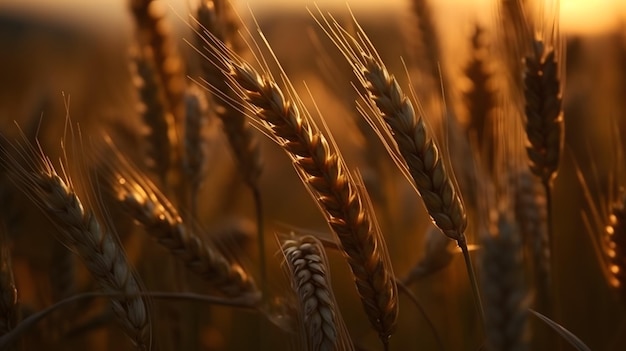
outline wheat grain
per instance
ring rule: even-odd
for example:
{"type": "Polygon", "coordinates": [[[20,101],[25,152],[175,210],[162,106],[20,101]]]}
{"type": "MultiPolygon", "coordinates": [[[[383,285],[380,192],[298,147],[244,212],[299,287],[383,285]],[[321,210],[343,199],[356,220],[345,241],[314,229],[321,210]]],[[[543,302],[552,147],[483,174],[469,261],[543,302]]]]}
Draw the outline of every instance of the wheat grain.
{"type": "MultiPolygon", "coordinates": [[[[412,103],[403,92],[394,76],[390,75],[372,46],[364,39],[360,44],[353,38],[343,33],[341,27],[326,22],[326,30],[353,67],[361,85],[366,89],[365,103],[375,114],[375,118],[382,122],[379,132],[380,137],[390,136],[394,139],[387,144],[390,153],[405,175],[409,175],[422,198],[432,219],[445,235],[457,241],[465,241],[464,232],[467,226],[465,209],[450,175],[440,157],[439,149],[430,135],[422,118],[416,114],[412,103]]],[[[364,106],[362,110],[367,115],[364,106]]]]}
{"type": "Polygon", "coordinates": [[[549,298],[551,283],[551,264],[548,233],[546,223],[547,217],[544,191],[533,176],[528,170],[520,170],[514,178],[515,216],[522,238],[523,245],[530,254],[527,260],[532,270],[535,281],[535,287],[537,290],[537,300],[541,310],[547,310],[549,303],[549,298]]]}
{"type": "Polygon", "coordinates": [[[482,275],[485,309],[487,346],[488,350],[500,351],[513,350],[520,351],[529,349],[528,341],[529,337],[528,315],[529,301],[523,279],[522,252],[517,229],[512,219],[505,214],[501,214],[496,227],[491,230],[495,231],[482,237],[482,275]]]}
{"type": "Polygon", "coordinates": [[[136,78],[141,101],[140,110],[143,120],[148,129],[148,165],[160,178],[164,185],[167,181],[167,175],[171,167],[172,157],[172,141],[169,134],[174,124],[172,117],[166,109],[163,93],[161,86],[158,82],[152,63],[141,54],[137,54],[139,55],[135,60],[137,79],[136,78]]]}
{"type": "Polygon", "coordinates": [[[604,251],[608,268],[610,276],[609,284],[619,292],[621,300],[626,303],[626,196],[623,190],[622,190],[620,199],[611,206],[611,211],[606,228],[606,247],[604,251]]]}
{"type": "MultiPolygon", "coordinates": [[[[237,161],[239,170],[244,180],[248,186],[256,188],[262,169],[260,149],[251,127],[247,122],[244,114],[231,106],[232,102],[241,101],[240,97],[230,89],[222,71],[227,68],[223,66],[217,66],[209,60],[202,60],[202,67],[203,73],[202,78],[214,88],[227,96],[227,101],[217,98],[213,100],[215,112],[222,122],[223,128],[237,161]]],[[[227,46],[236,48],[237,38],[235,34],[236,21],[232,20],[232,9],[227,1],[219,0],[215,1],[203,0],[198,8],[197,17],[199,27],[197,31],[197,45],[201,47],[210,42],[213,38],[217,38],[225,42],[227,46]]],[[[208,50],[213,50],[210,44],[208,50]]]]}
{"type": "Polygon", "coordinates": [[[184,173],[188,180],[192,212],[193,216],[197,215],[197,205],[198,193],[203,180],[206,167],[206,157],[207,159],[203,134],[203,129],[205,122],[207,109],[206,102],[197,87],[189,87],[186,93],[185,100],[186,107],[185,128],[184,130],[185,136],[183,140],[184,145],[183,164],[184,173]]]}
{"type": "Polygon", "coordinates": [[[319,132],[306,114],[301,114],[298,102],[286,98],[274,80],[268,75],[261,75],[248,64],[242,61],[237,60],[230,63],[230,74],[234,84],[238,85],[255,115],[292,159],[296,170],[318,204],[329,224],[337,236],[353,273],[363,306],[372,325],[386,346],[395,327],[398,309],[397,291],[382,235],[376,225],[375,218],[363,187],[358,185],[347,172],[345,163],[339,154],[331,148],[324,135],[319,132]]]}
{"type": "Polygon", "coordinates": [[[493,73],[490,68],[488,59],[489,51],[485,43],[485,36],[484,29],[477,25],[472,40],[472,45],[471,58],[464,71],[465,75],[471,82],[471,88],[464,93],[464,102],[468,112],[468,124],[467,126],[468,138],[476,147],[480,153],[482,162],[486,170],[492,175],[495,170],[495,131],[494,110],[496,106],[496,94],[493,79],[493,73]]]}
{"type": "Polygon", "coordinates": [[[114,175],[113,183],[117,199],[124,204],[131,215],[146,227],[148,234],[156,238],[158,242],[169,250],[177,257],[192,271],[207,280],[212,287],[229,296],[240,296],[248,294],[254,299],[257,294],[253,279],[240,265],[230,262],[216,250],[206,244],[197,236],[188,230],[179,214],[169,201],[143,176],[126,167],[126,171],[114,175]]]}
{"type": "Polygon", "coordinates": [[[163,3],[158,0],[130,0],[131,11],[138,28],[139,40],[142,50],[150,57],[158,72],[159,80],[167,102],[167,109],[172,115],[175,121],[183,121],[185,113],[184,101],[185,81],[183,63],[177,51],[175,43],[171,36],[169,24],[165,18],[163,3]]]}
{"type": "Polygon", "coordinates": [[[555,48],[546,48],[544,42],[540,40],[534,40],[534,54],[526,57],[525,61],[524,92],[525,97],[526,127],[527,137],[530,145],[527,149],[528,156],[531,163],[530,168],[533,173],[541,179],[544,184],[550,184],[555,177],[559,162],[562,143],[563,125],[563,116],[561,90],[559,78],[559,69],[555,48]]]}
{"type": "Polygon", "coordinates": [[[321,243],[312,236],[304,236],[299,238],[283,240],[281,247],[289,271],[292,287],[299,300],[302,317],[306,332],[307,350],[345,350],[352,349],[352,345],[341,331],[345,328],[333,294],[328,271],[328,263],[321,243]]]}
{"type": "MultiPolygon", "coordinates": [[[[141,292],[141,285],[132,270],[121,247],[111,231],[101,223],[92,211],[85,207],[74,190],[71,180],[61,178],[57,173],[52,163],[43,153],[38,155],[28,147],[15,149],[21,153],[27,165],[20,164],[18,160],[9,154],[7,149],[2,149],[2,156],[10,164],[9,168],[14,175],[15,180],[20,188],[51,220],[60,232],[60,239],[64,244],[74,248],[85,264],[88,270],[104,292],[109,292],[136,295],[141,292]]],[[[149,346],[148,341],[149,315],[148,306],[142,297],[111,297],[111,305],[123,329],[140,349],[145,349],[149,346]]]]}

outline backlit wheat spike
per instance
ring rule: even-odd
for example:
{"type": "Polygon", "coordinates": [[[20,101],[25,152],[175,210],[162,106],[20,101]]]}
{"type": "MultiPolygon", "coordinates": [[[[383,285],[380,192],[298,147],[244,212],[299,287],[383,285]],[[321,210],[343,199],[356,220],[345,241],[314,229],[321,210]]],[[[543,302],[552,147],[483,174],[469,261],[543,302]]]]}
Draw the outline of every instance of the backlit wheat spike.
{"type": "Polygon", "coordinates": [[[125,205],[132,217],[144,225],[148,234],[152,236],[185,264],[190,270],[204,278],[216,289],[228,296],[241,296],[245,295],[256,296],[257,292],[253,279],[239,264],[229,262],[223,255],[205,243],[197,236],[188,230],[179,214],[170,202],[144,177],[126,167],[126,170],[114,176],[114,190],[119,201],[125,205]]]}
{"type": "MultiPolygon", "coordinates": [[[[203,79],[223,94],[228,97],[228,102],[218,98],[212,100],[216,107],[215,112],[222,122],[223,128],[238,164],[239,169],[245,182],[251,187],[256,188],[262,169],[261,157],[259,145],[254,135],[253,129],[246,120],[245,114],[229,105],[234,101],[240,101],[241,98],[230,89],[222,71],[227,68],[223,66],[217,66],[209,60],[202,60],[203,79]]],[[[232,16],[229,1],[219,0],[215,1],[203,0],[198,8],[197,19],[200,26],[197,30],[198,39],[197,46],[202,47],[211,42],[213,37],[218,38],[231,48],[237,41],[236,34],[232,28],[236,22],[231,19],[232,16]]],[[[214,50],[210,44],[208,50],[214,50]]]]}
{"type": "Polygon", "coordinates": [[[140,113],[147,128],[148,152],[148,165],[159,177],[162,183],[166,185],[167,179],[167,175],[172,165],[172,142],[170,138],[170,131],[174,126],[174,122],[171,114],[167,111],[163,89],[159,83],[152,63],[141,54],[137,54],[139,55],[135,60],[138,90],[140,97],[140,113]]]}
{"type": "Polygon", "coordinates": [[[481,241],[482,247],[482,258],[481,262],[486,324],[486,342],[488,350],[499,351],[513,350],[518,351],[529,349],[529,335],[528,310],[530,302],[523,278],[522,250],[518,232],[514,222],[505,215],[500,215],[498,222],[492,230],[493,232],[484,236],[481,241]]]}
{"type": "Polygon", "coordinates": [[[206,123],[207,111],[206,101],[197,87],[190,86],[185,96],[186,112],[183,145],[184,143],[183,164],[184,174],[189,184],[191,207],[193,216],[197,215],[197,207],[198,193],[205,175],[207,156],[203,130],[206,123]]]}
{"type": "Polygon", "coordinates": [[[126,333],[141,350],[149,348],[148,333],[150,324],[148,306],[143,298],[135,296],[142,292],[141,285],[132,270],[128,261],[113,232],[103,225],[91,210],[85,207],[74,190],[71,180],[60,177],[52,163],[44,154],[37,154],[32,150],[32,146],[24,147],[15,146],[15,151],[21,154],[23,160],[19,160],[10,155],[7,149],[2,150],[2,156],[9,164],[19,188],[40,208],[58,229],[60,235],[59,239],[65,244],[75,249],[76,254],[82,259],[88,270],[104,292],[124,294],[120,296],[111,298],[111,306],[120,324],[126,333]],[[26,162],[25,166],[19,162],[26,162]]]}
{"type": "Polygon", "coordinates": [[[476,26],[472,41],[471,58],[464,70],[465,75],[471,83],[471,87],[464,93],[464,102],[468,112],[468,124],[467,126],[468,138],[476,147],[480,152],[482,163],[491,176],[495,170],[495,161],[496,145],[494,113],[496,106],[497,99],[494,82],[494,73],[490,67],[489,56],[489,49],[485,43],[485,34],[483,28],[476,26]]]}
{"type": "Polygon", "coordinates": [[[529,145],[527,151],[530,162],[530,170],[541,179],[544,184],[550,184],[555,177],[558,168],[562,144],[563,122],[562,102],[558,63],[555,48],[545,46],[543,40],[534,40],[534,55],[530,55],[525,58],[524,93],[525,98],[526,130],[529,145]]]}
{"type": "Polygon", "coordinates": [[[340,49],[353,67],[359,82],[367,91],[364,100],[370,110],[375,111],[375,117],[381,121],[379,136],[392,138],[388,147],[390,153],[405,175],[409,175],[422,198],[432,219],[445,235],[457,241],[465,241],[464,232],[467,226],[466,212],[455,185],[440,156],[439,149],[430,135],[422,117],[417,115],[412,103],[403,92],[394,76],[389,73],[371,45],[364,38],[360,44],[353,38],[346,35],[340,26],[326,22],[326,29],[329,35],[340,49]]]}
{"type": "MultiPolygon", "coordinates": [[[[530,172],[526,167],[514,177],[514,195],[515,200],[514,209],[516,219],[522,239],[522,243],[529,254],[528,261],[532,269],[537,293],[536,301],[540,310],[547,310],[549,303],[548,299],[551,285],[551,262],[548,233],[546,223],[547,215],[546,210],[545,193],[539,182],[530,172]]],[[[512,170],[508,172],[516,172],[512,170]]]]}
{"type": "Polygon", "coordinates": [[[184,117],[184,100],[185,80],[183,62],[177,51],[176,44],[172,38],[171,28],[165,17],[165,4],[158,0],[129,0],[132,14],[137,25],[141,50],[150,56],[158,74],[160,83],[164,90],[168,110],[173,116],[175,121],[182,121],[184,117]]]}
{"type": "Polygon", "coordinates": [[[289,273],[293,289],[300,303],[301,317],[305,328],[307,349],[311,351],[316,350],[347,350],[352,349],[351,341],[345,339],[343,320],[338,309],[331,286],[327,260],[324,253],[322,244],[312,236],[306,236],[298,238],[283,240],[281,247],[289,273]]]}
{"type": "Polygon", "coordinates": [[[267,130],[290,156],[301,179],[313,196],[340,242],[356,281],[356,285],[366,313],[372,325],[386,347],[397,323],[398,303],[397,289],[383,238],[376,224],[374,215],[364,188],[358,185],[349,173],[342,158],[313,124],[306,110],[299,110],[305,108],[297,101],[285,96],[275,81],[266,74],[261,75],[248,64],[242,61],[231,58],[230,67],[230,75],[233,83],[238,86],[254,114],[267,130]]]}
{"type": "Polygon", "coordinates": [[[362,104],[357,105],[364,117],[369,119],[389,153],[405,176],[410,180],[420,195],[432,220],[446,236],[456,241],[463,252],[469,279],[472,286],[477,311],[481,320],[484,320],[479,290],[468,249],[465,233],[467,226],[467,214],[452,175],[447,169],[440,155],[439,149],[427,129],[423,118],[416,114],[411,101],[403,92],[394,76],[390,75],[364,31],[360,27],[356,38],[351,36],[333,19],[328,20],[322,16],[322,20],[316,20],[352,66],[359,83],[365,90],[362,96],[362,104]]]}
{"type": "Polygon", "coordinates": [[[618,291],[622,301],[626,304],[626,196],[622,190],[622,195],[618,202],[613,204],[606,228],[606,247],[604,252],[608,266],[608,270],[610,278],[609,284],[618,291]]]}

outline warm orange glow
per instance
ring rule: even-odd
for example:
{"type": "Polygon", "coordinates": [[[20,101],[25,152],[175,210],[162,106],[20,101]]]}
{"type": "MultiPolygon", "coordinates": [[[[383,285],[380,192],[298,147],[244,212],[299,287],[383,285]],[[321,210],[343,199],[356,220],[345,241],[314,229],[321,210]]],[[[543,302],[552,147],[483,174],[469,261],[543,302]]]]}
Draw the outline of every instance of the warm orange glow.
{"type": "Polygon", "coordinates": [[[611,272],[616,275],[620,272],[620,268],[616,265],[612,265],[610,268],[611,272]]]}
{"type": "MultiPolygon", "coordinates": [[[[561,0],[560,4],[561,10],[561,26],[564,32],[580,34],[593,34],[609,30],[619,25],[626,17],[626,2],[619,0],[561,0]]],[[[125,0],[93,0],[88,2],[76,0],[3,0],[0,5],[0,9],[11,8],[32,12],[40,15],[55,16],[62,18],[72,17],[78,20],[101,20],[111,24],[111,19],[125,18],[123,14],[127,5],[125,0]]],[[[306,6],[314,10],[316,3],[321,9],[346,8],[346,3],[357,13],[372,11],[403,11],[409,4],[411,0],[390,0],[386,1],[372,0],[347,0],[343,1],[327,0],[253,0],[235,1],[240,11],[247,12],[249,7],[256,14],[261,15],[267,10],[274,11],[278,8],[293,11],[305,11],[306,6]]],[[[470,13],[474,16],[478,16],[487,21],[494,8],[494,1],[488,0],[441,0],[432,3],[439,13],[445,12],[447,17],[462,17],[470,13]]],[[[168,0],[172,10],[183,17],[190,5],[194,6],[195,0],[168,0]]]]}

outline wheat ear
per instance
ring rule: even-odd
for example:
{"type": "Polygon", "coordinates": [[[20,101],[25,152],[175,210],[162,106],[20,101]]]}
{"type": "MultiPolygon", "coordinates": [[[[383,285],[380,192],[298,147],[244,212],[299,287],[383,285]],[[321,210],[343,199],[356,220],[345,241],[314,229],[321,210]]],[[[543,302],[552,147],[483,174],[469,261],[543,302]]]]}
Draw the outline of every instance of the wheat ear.
{"type": "Polygon", "coordinates": [[[158,81],[155,70],[152,63],[146,58],[144,54],[139,53],[137,58],[134,60],[136,69],[136,79],[137,88],[140,96],[140,104],[139,111],[145,124],[148,128],[147,134],[148,146],[148,164],[149,168],[159,175],[161,182],[165,185],[167,182],[167,175],[171,167],[172,157],[172,142],[169,134],[174,126],[173,119],[167,110],[163,91],[161,86],[158,81]]]}
{"type": "Polygon", "coordinates": [[[345,328],[332,291],[328,269],[328,263],[321,243],[312,236],[304,236],[299,238],[284,240],[281,246],[292,287],[300,303],[301,316],[305,329],[307,350],[348,350],[353,348],[350,341],[345,333],[345,328]]]}
{"type": "Polygon", "coordinates": [[[526,131],[529,143],[527,150],[531,171],[542,180],[547,188],[552,181],[556,176],[561,151],[563,128],[563,118],[561,89],[559,77],[559,69],[555,48],[546,48],[544,42],[540,40],[534,40],[534,54],[525,58],[524,94],[526,103],[525,107],[526,117],[526,131]]]}
{"type": "Polygon", "coordinates": [[[228,296],[256,295],[256,289],[253,279],[240,265],[230,262],[216,250],[206,244],[197,236],[188,230],[179,214],[170,202],[157,189],[147,178],[132,170],[127,165],[126,170],[114,175],[113,184],[118,200],[124,204],[131,215],[146,227],[147,233],[155,238],[175,256],[181,260],[190,270],[204,278],[216,289],[228,296]]]}
{"type": "Polygon", "coordinates": [[[193,217],[197,216],[197,206],[198,195],[205,173],[207,157],[205,147],[203,131],[206,120],[207,104],[198,87],[188,87],[185,97],[186,113],[184,135],[183,141],[184,147],[183,160],[183,169],[188,181],[190,194],[189,198],[191,206],[191,211],[193,217]]]}
{"type": "Polygon", "coordinates": [[[500,351],[513,350],[517,351],[529,349],[529,331],[528,316],[529,300],[523,277],[523,267],[522,250],[517,229],[513,221],[502,213],[493,232],[482,237],[482,277],[485,308],[487,346],[488,350],[500,351]]]}
{"type": "Polygon", "coordinates": [[[267,74],[261,75],[247,63],[231,58],[225,58],[229,63],[232,82],[238,86],[249,105],[249,107],[261,124],[291,158],[297,171],[306,187],[310,191],[340,242],[354,276],[364,309],[371,323],[386,347],[396,325],[398,309],[398,297],[393,273],[382,236],[376,224],[374,214],[364,188],[358,184],[346,170],[347,168],[340,154],[330,146],[323,134],[315,127],[305,109],[298,101],[286,98],[276,82],[267,74]],[[305,114],[301,114],[301,107],[305,114]]]}
{"type": "Polygon", "coordinates": [[[370,115],[374,116],[370,121],[396,163],[418,191],[433,221],[445,235],[457,242],[463,253],[476,304],[481,320],[484,320],[480,295],[464,232],[467,226],[467,217],[464,206],[452,178],[445,166],[437,146],[427,130],[424,119],[417,115],[410,100],[403,92],[394,76],[390,75],[372,44],[368,40],[366,35],[360,27],[358,40],[351,36],[334,20],[330,21],[324,18],[324,23],[318,23],[344,55],[353,68],[361,86],[366,90],[362,95],[365,106],[358,105],[365,119],[370,115]]]}
{"type": "MultiPolygon", "coordinates": [[[[524,85],[526,134],[529,146],[526,147],[531,172],[541,179],[545,191],[546,201],[550,264],[553,282],[557,282],[556,271],[556,253],[555,234],[553,228],[553,203],[552,184],[557,175],[563,141],[564,125],[562,103],[562,96],[559,48],[560,42],[558,27],[558,16],[554,15],[553,21],[554,31],[550,39],[552,43],[547,46],[541,38],[532,40],[532,53],[525,58],[524,64],[525,68],[523,81],[524,85]]],[[[553,300],[557,294],[558,285],[552,283],[553,300]]]]}
{"type": "Polygon", "coordinates": [[[168,110],[172,115],[175,121],[183,121],[185,112],[184,100],[185,80],[183,63],[177,51],[176,45],[172,38],[170,31],[171,29],[165,18],[164,5],[160,0],[129,0],[132,13],[138,28],[139,40],[143,50],[149,54],[158,74],[160,83],[163,88],[168,110]]]}
{"type": "MultiPolygon", "coordinates": [[[[241,104],[243,100],[228,85],[228,80],[224,78],[224,71],[229,69],[220,61],[202,60],[202,78],[211,86],[213,91],[219,91],[221,94],[214,94],[213,104],[215,113],[222,123],[223,129],[236,160],[239,171],[244,181],[251,191],[255,202],[257,221],[257,237],[261,267],[261,278],[262,290],[266,293],[266,272],[265,241],[263,233],[263,220],[261,192],[258,183],[262,170],[262,164],[260,146],[252,128],[246,120],[245,114],[237,108],[233,108],[233,104],[241,104]]],[[[200,48],[208,44],[209,56],[217,55],[216,47],[211,44],[214,39],[219,39],[232,50],[239,49],[237,37],[238,23],[234,18],[232,6],[227,0],[202,0],[197,11],[197,19],[199,27],[197,31],[197,44],[200,48]]]]}
{"type": "Polygon", "coordinates": [[[607,246],[604,251],[608,267],[609,277],[609,283],[611,287],[617,290],[623,303],[626,303],[626,195],[622,189],[621,199],[613,204],[609,215],[605,238],[607,246]]]}
{"type": "Polygon", "coordinates": [[[493,73],[490,68],[488,60],[489,54],[489,50],[485,42],[484,30],[480,27],[476,25],[474,34],[472,38],[471,58],[464,70],[465,75],[471,83],[471,87],[464,93],[464,101],[468,114],[468,123],[467,128],[468,138],[476,147],[479,151],[485,168],[492,176],[495,169],[495,129],[494,112],[497,100],[493,78],[493,73]]]}
{"type": "Polygon", "coordinates": [[[528,260],[532,269],[537,291],[536,301],[540,310],[547,311],[550,305],[550,299],[551,275],[550,268],[551,263],[548,234],[546,223],[546,210],[545,195],[541,186],[533,175],[526,169],[517,172],[517,176],[514,177],[514,210],[516,219],[522,238],[522,243],[529,255],[528,260]]]}
{"type": "Polygon", "coordinates": [[[2,151],[3,156],[9,163],[19,187],[50,219],[59,230],[61,240],[64,244],[74,248],[85,264],[88,270],[104,292],[120,293],[129,295],[129,297],[111,297],[111,306],[125,332],[141,350],[148,348],[149,310],[143,298],[137,297],[142,290],[139,281],[135,276],[123,251],[113,233],[103,226],[94,213],[85,207],[76,193],[69,178],[64,179],[58,175],[51,161],[42,152],[39,156],[32,150],[24,148],[16,149],[28,164],[24,166],[6,150],[2,151]]]}
{"type": "MultiPolygon", "coordinates": [[[[366,119],[366,107],[375,113],[375,118],[381,123],[378,134],[383,140],[392,156],[405,175],[409,177],[422,198],[432,219],[445,235],[456,241],[463,241],[467,222],[465,209],[451,177],[444,164],[438,148],[427,129],[423,118],[417,115],[411,101],[403,92],[395,77],[389,73],[373,47],[367,40],[366,34],[360,31],[359,38],[364,38],[359,42],[345,32],[337,22],[325,22],[320,24],[351,64],[360,83],[366,91],[363,98],[368,107],[359,106],[366,119]],[[389,135],[393,140],[385,139],[389,135]]],[[[376,127],[375,120],[370,124],[376,127]]]]}
{"type": "MultiPolygon", "coordinates": [[[[224,79],[223,72],[226,68],[225,66],[217,66],[210,61],[206,60],[202,62],[203,79],[215,89],[223,93],[228,97],[226,101],[219,98],[215,99],[216,113],[221,121],[230,145],[234,152],[240,172],[243,176],[245,182],[251,187],[256,187],[262,168],[258,142],[254,136],[252,127],[247,123],[245,114],[230,106],[231,102],[241,101],[239,96],[229,88],[228,81],[224,79]]],[[[236,39],[232,30],[233,22],[230,18],[230,5],[223,1],[203,0],[197,12],[197,19],[199,24],[197,45],[201,47],[211,42],[212,38],[217,38],[230,47],[236,39]]],[[[209,44],[209,50],[213,48],[209,44]]]]}
{"type": "MultiPolygon", "coordinates": [[[[441,54],[438,32],[436,29],[433,12],[431,7],[430,0],[411,0],[411,8],[417,27],[416,29],[417,35],[415,35],[417,41],[415,50],[422,60],[426,70],[426,74],[430,77],[432,84],[436,83],[441,79],[443,74],[439,66],[441,54]]],[[[436,94],[440,92],[438,89],[435,89],[436,94]]],[[[444,78],[444,84],[448,80],[444,78]]]]}

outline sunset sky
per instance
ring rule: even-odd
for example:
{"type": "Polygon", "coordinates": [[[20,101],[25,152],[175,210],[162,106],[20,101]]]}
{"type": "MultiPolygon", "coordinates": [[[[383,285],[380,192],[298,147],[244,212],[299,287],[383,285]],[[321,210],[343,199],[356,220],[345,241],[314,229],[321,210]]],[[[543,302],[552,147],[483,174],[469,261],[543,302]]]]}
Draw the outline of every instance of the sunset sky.
{"type": "MultiPolygon", "coordinates": [[[[7,8],[32,12],[40,15],[78,18],[88,20],[100,20],[104,23],[110,23],[118,18],[123,18],[123,14],[126,4],[126,0],[92,0],[87,2],[78,0],[1,0],[0,5],[0,12],[7,8]]],[[[626,17],[626,2],[622,0],[561,0],[561,23],[563,31],[571,33],[590,33],[603,31],[624,22],[626,17]]],[[[244,1],[236,1],[241,11],[248,11],[248,6],[255,14],[260,15],[269,10],[274,11],[278,8],[293,11],[305,11],[305,6],[314,7],[316,3],[322,8],[345,7],[346,2],[356,12],[383,11],[397,11],[409,5],[409,0],[349,0],[345,1],[327,0],[248,0],[244,1]]],[[[488,15],[493,9],[488,5],[492,2],[488,0],[439,0],[432,2],[441,13],[446,13],[448,17],[453,12],[459,16],[477,13],[483,16],[488,15]]],[[[180,14],[185,13],[188,5],[198,0],[170,0],[171,7],[180,14]]]]}

